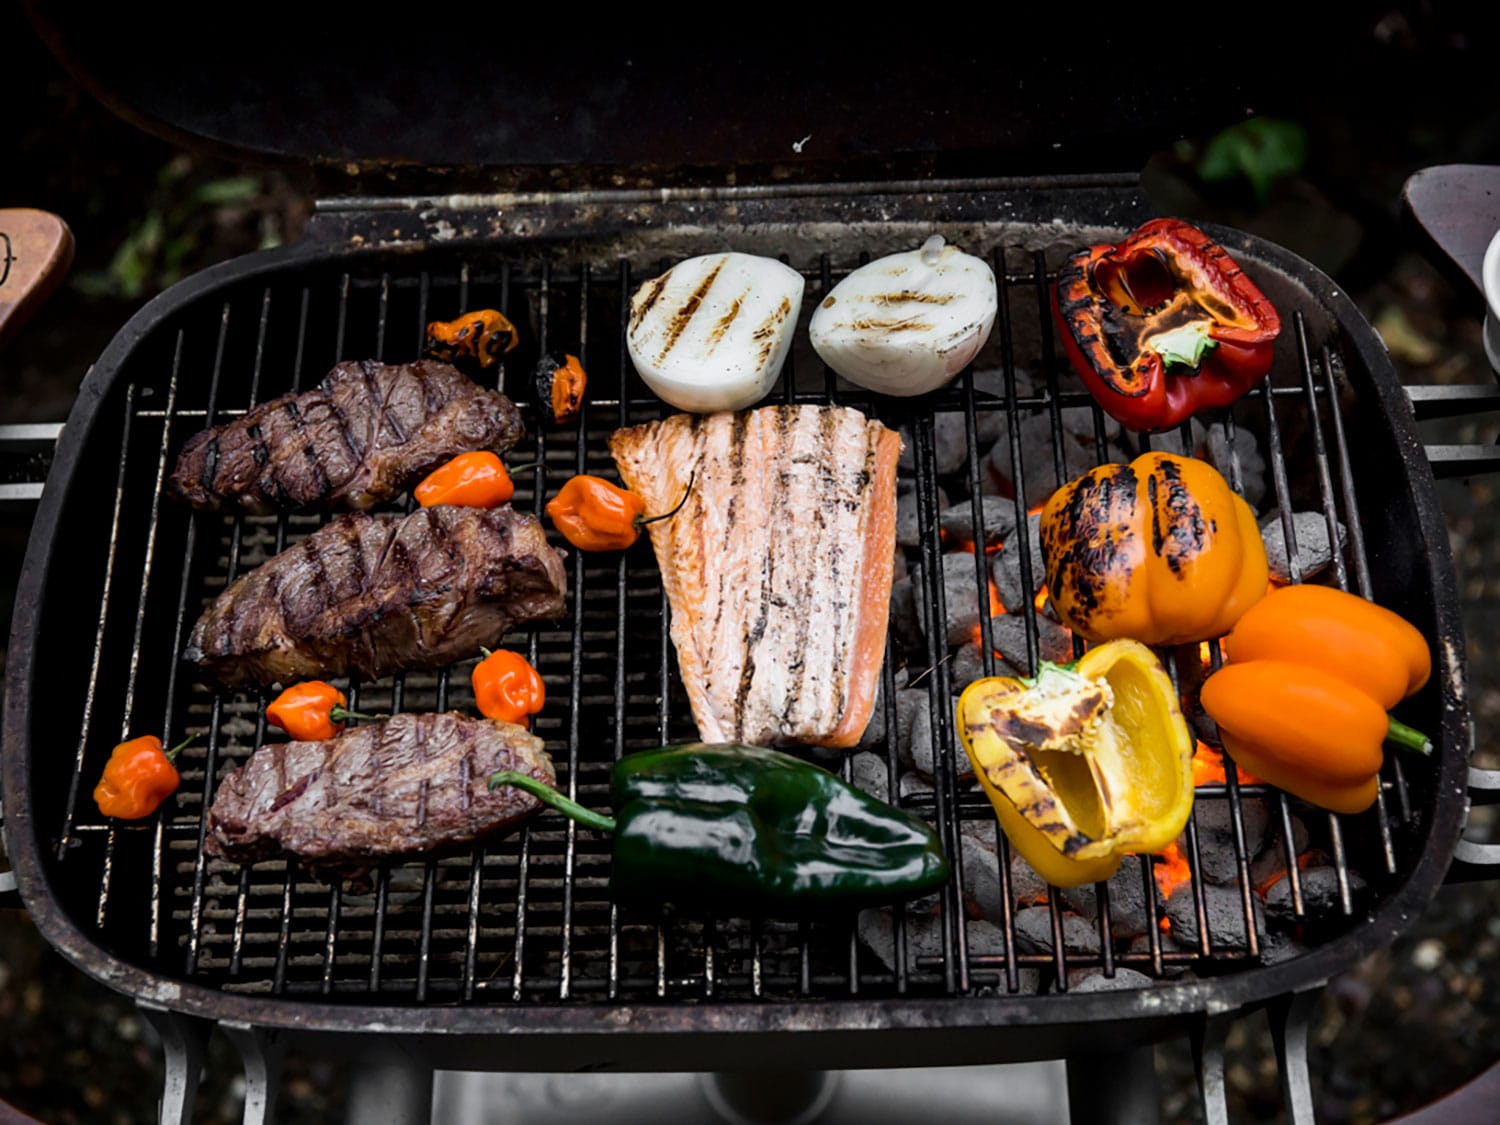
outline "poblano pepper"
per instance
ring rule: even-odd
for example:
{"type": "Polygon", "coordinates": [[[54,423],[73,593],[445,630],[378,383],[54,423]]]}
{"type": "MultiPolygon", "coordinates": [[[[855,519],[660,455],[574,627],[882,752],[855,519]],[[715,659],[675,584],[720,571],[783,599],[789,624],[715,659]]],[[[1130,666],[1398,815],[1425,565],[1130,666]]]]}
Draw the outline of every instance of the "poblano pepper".
{"type": "Polygon", "coordinates": [[[741,911],[813,912],[889,903],[927,894],[947,882],[951,869],[935,833],[923,820],[871,797],[824,770],[786,753],[738,744],[692,743],[630,754],[614,765],[611,786],[612,818],[586,808],[528,776],[505,770],[490,777],[490,789],[514,784],[583,825],[614,835],[611,891],[617,899],[717,905],[741,911]]]}

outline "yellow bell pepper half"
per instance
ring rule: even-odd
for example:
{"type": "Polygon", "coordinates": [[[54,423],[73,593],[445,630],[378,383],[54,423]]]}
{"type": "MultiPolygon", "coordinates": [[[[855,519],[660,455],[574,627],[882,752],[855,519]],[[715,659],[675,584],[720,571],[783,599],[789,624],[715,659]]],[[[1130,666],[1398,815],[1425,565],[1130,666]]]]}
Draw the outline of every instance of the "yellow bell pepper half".
{"type": "Polygon", "coordinates": [[[1066,888],[1110,878],[1125,854],[1157,852],[1176,840],[1186,825],[1194,798],[1192,770],[1193,743],[1170,678],[1150,648],[1132,640],[1114,640],[1094,648],[1072,666],[1044,663],[1035,679],[993,677],[976,681],[963,692],[957,707],[959,737],[1013,847],[1050,884],[1066,888]]]}

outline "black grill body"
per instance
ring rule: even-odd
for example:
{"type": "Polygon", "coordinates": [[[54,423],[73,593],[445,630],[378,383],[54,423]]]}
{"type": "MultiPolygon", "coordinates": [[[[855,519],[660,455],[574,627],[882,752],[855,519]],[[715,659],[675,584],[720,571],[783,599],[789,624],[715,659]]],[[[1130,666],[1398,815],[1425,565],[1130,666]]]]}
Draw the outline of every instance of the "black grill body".
{"type": "MultiPolygon", "coordinates": [[[[162,498],[161,483],[185,437],[268,398],[312,383],[341,358],[414,359],[427,321],[490,305],[521,324],[524,341],[499,374],[502,389],[524,404],[532,365],[542,351],[576,351],[590,374],[589,402],[577,428],[533,427],[528,450],[547,470],[519,483],[515,504],[535,510],[573,472],[613,473],[605,442],[614,427],[668,413],[632,372],[621,341],[631,291],[675,259],[727,248],[780,256],[808,277],[804,314],[850,268],[938,233],[991,261],[1001,285],[1000,322],[978,365],[1004,370],[1003,392],[976,390],[972,372],[921,400],[878,399],[834,379],[799,338],[771,401],[840,402],[908,429],[925,575],[939,574],[937,419],[962,418],[972,485],[978,483],[977,424],[1000,417],[1014,439],[1024,418],[1092,405],[1055,348],[1048,302],[1053,271],[1071,249],[1118,235],[1145,215],[1101,177],[857,190],[852,186],[529,199],[393,201],[345,217],[355,238],[254,255],[196,276],[151,303],[123,329],[87,377],[58,449],[24,568],[11,642],[3,760],[7,845],[29,909],[48,940],[83,969],[148,1006],[332,1044],[353,1034],[394,1038],[450,1067],[686,1069],[762,1066],[873,1067],[1044,1058],[1117,1050],[1123,1022],[1135,1044],[1201,1030],[1205,1019],[1303,994],[1395,938],[1439,887],[1463,823],[1468,730],[1461,634],[1445,528],[1405,398],[1375,333],[1329,279],[1284,250],[1232,231],[1214,231],[1281,310],[1285,327],[1269,381],[1231,410],[1232,425],[1254,432],[1267,460],[1265,508],[1322,511],[1349,529],[1334,580],[1407,616],[1433,641],[1434,677],[1401,716],[1434,736],[1432,759],[1387,763],[1378,807],[1355,818],[1322,813],[1233,780],[1199,789],[1199,811],[1218,806],[1234,826],[1246,941],[1233,942],[1207,917],[1195,826],[1187,833],[1199,936],[1190,948],[1167,948],[1154,913],[1143,950],[1024,952],[1007,912],[997,945],[970,940],[962,872],[941,898],[936,949],[919,946],[908,912],[895,912],[893,968],[870,956],[853,921],[807,923],[618,909],[608,901],[608,842],[545,815],[517,834],[462,854],[379,868],[368,890],[327,886],[289,862],[240,868],[203,857],[203,813],[219,779],[264,739],[263,697],[218,693],[194,681],[179,655],[197,613],[226,583],[318,525],[321,518],[196,516],[162,498]],[[1242,805],[1264,795],[1287,840],[1298,812],[1340,874],[1331,901],[1304,902],[1292,848],[1286,854],[1303,950],[1282,962],[1257,937],[1242,805]],[[98,817],[89,792],[114,742],[142,732],[203,735],[182,755],[183,787],[158,816],[127,826],[98,817]],[[1154,978],[1146,989],[1071,993],[1070,972],[1127,968],[1154,978]]],[[[569,617],[506,639],[544,673],[551,703],[538,722],[566,792],[602,808],[610,765],[623,753],[695,735],[676,671],[656,565],[645,542],[621,555],[569,556],[569,617]]],[[[956,855],[965,821],[995,825],[982,793],[959,781],[950,671],[940,639],[921,665],[938,759],[932,792],[910,798],[956,855]]],[[[467,666],[349,686],[352,708],[368,711],[461,708],[470,704],[467,666]]],[[[927,636],[942,632],[943,583],[928,583],[927,636]]],[[[886,660],[886,730],[895,730],[893,659],[886,660]]],[[[885,745],[889,789],[897,789],[896,748],[885,745]]],[[[1029,611],[1028,656],[1036,656],[1036,611],[1029,611]]],[[[1100,935],[1109,935],[1108,894],[1101,894],[1100,935]]],[[[1149,901],[1153,868],[1135,859],[1149,901]]]]}

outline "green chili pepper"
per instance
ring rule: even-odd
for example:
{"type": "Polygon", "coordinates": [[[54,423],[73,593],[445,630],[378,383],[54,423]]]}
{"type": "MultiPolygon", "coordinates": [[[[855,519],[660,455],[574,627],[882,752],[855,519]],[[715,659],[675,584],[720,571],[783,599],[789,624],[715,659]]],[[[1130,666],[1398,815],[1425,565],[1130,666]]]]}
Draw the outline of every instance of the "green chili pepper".
{"type": "Polygon", "coordinates": [[[801,912],[851,908],[915,898],[945,884],[951,870],[935,833],[924,821],[867,795],[824,770],[785,753],[745,745],[693,743],[631,754],[614,765],[611,788],[614,819],[583,807],[535,779],[509,770],[491,776],[490,789],[514,784],[580,823],[615,836],[611,888],[617,900],[669,901],[683,906],[706,902],[745,912],[761,910],[801,912]]]}

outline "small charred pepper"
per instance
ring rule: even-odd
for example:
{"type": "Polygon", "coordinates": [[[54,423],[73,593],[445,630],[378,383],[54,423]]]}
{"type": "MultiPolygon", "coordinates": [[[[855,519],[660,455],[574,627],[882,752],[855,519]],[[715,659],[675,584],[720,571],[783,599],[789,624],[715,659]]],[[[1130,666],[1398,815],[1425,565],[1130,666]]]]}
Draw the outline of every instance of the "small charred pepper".
{"type": "Polygon", "coordinates": [[[1054,492],[1043,508],[1040,523],[1049,595],[1063,624],[1089,640],[1131,638],[1155,646],[1202,641],[1223,635],[1267,590],[1268,566],[1263,539],[1251,509],[1207,462],[1153,451],[1126,465],[1101,465],[1054,492]]]}
{"type": "MultiPolygon", "coordinates": [[[[450,505],[490,509],[510,501],[514,494],[514,484],[509,471],[497,455],[487,450],[461,454],[434,470],[414,490],[413,494],[420,506],[450,505]]],[[[535,466],[519,466],[515,472],[535,466]]]]}
{"type": "Polygon", "coordinates": [[[581,824],[614,835],[610,887],[616,899],[718,905],[741,914],[762,911],[814,913],[892,903],[928,894],[946,883],[951,871],[936,834],[923,820],[873,798],[818,767],[782,752],[744,745],[692,743],[629,754],[613,766],[610,798],[617,815],[610,818],[580,805],[527,775],[505,770],[490,777],[489,788],[516,785],[581,824]]]}
{"type": "Polygon", "coordinates": [[[526,727],[530,726],[529,716],[540,711],[545,704],[545,685],[539,673],[526,659],[511,651],[480,649],[485,657],[475,667],[470,677],[478,710],[486,717],[526,727]]]}
{"type": "Polygon", "coordinates": [[[538,404],[549,404],[554,421],[558,424],[570,423],[578,418],[586,390],[587,377],[578,357],[568,354],[560,365],[553,356],[542,356],[535,371],[535,386],[538,404]]]}
{"type": "Polygon", "coordinates": [[[319,741],[333,738],[341,732],[349,719],[373,720],[381,717],[346,710],[346,695],[325,681],[306,681],[287,688],[266,709],[267,721],[298,741],[319,741]]]}
{"type": "Polygon", "coordinates": [[[518,345],[518,334],[513,324],[501,313],[491,308],[464,313],[450,322],[431,321],[426,328],[426,353],[449,364],[469,359],[481,370],[489,369],[518,345]]]}
{"type": "Polygon", "coordinates": [[[161,739],[153,734],[129,740],[116,746],[92,794],[101,814],[122,819],[141,819],[153,813],[179,787],[180,777],[174,763],[176,756],[197,736],[191,736],[170,750],[164,751],[161,739]]]}
{"type": "Polygon", "coordinates": [[[1058,274],[1055,309],[1064,349],[1077,372],[1105,412],[1131,430],[1158,431],[1176,427],[1200,409],[1229,406],[1268,373],[1281,321],[1274,307],[1224,249],[1199,230],[1176,218],[1149,221],[1120,243],[1095,245],[1072,254],[1058,274]]]}
{"type": "Polygon", "coordinates": [[[546,512],[559,532],[573,545],[581,550],[595,551],[624,550],[635,543],[644,525],[676,515],[691,491],[693,480],[691,475],[681,500],[670,511],[651,517],[644,516],[644,502],[640,496],[595,476],[582,474],[571,478],[546,506],[546,512]]]}
{"type": "Polygon", "coordinates": [[[1108,879],[1126,854],[1160,851],[1177,838],[1186,824],[1194,799],[1192,760],[1194,746],[1171,680],[1153,653],[1138,641],[1115,640],[1090,650],[1073,665],[1059,666],[1044,661],[1036,678],[989,678],[975,681],[964,691],[957,706],[958,735],[1012,845],[1044,879],[1063,888],[1108,879]]]}
{"type": "Polygon", "coordinates": [[[1324,587],[1296,585],[1277,589],[1242,617],[1223,645],[1230,661],[1206,681],[1201,691],[1202,708],[1218,723],[1224,747],[1237,763],[1264,780],[1314,804],[1336,812],[1357,813],[1369,807],[1376,798],[1385,740],[1428,754],[1432,746],[1425,736],[1386,714],[1389,709],[1424,685],[1431,672],[1430,651],[1420,632],[1396,614],[1355,595],[1324,587]]]}

